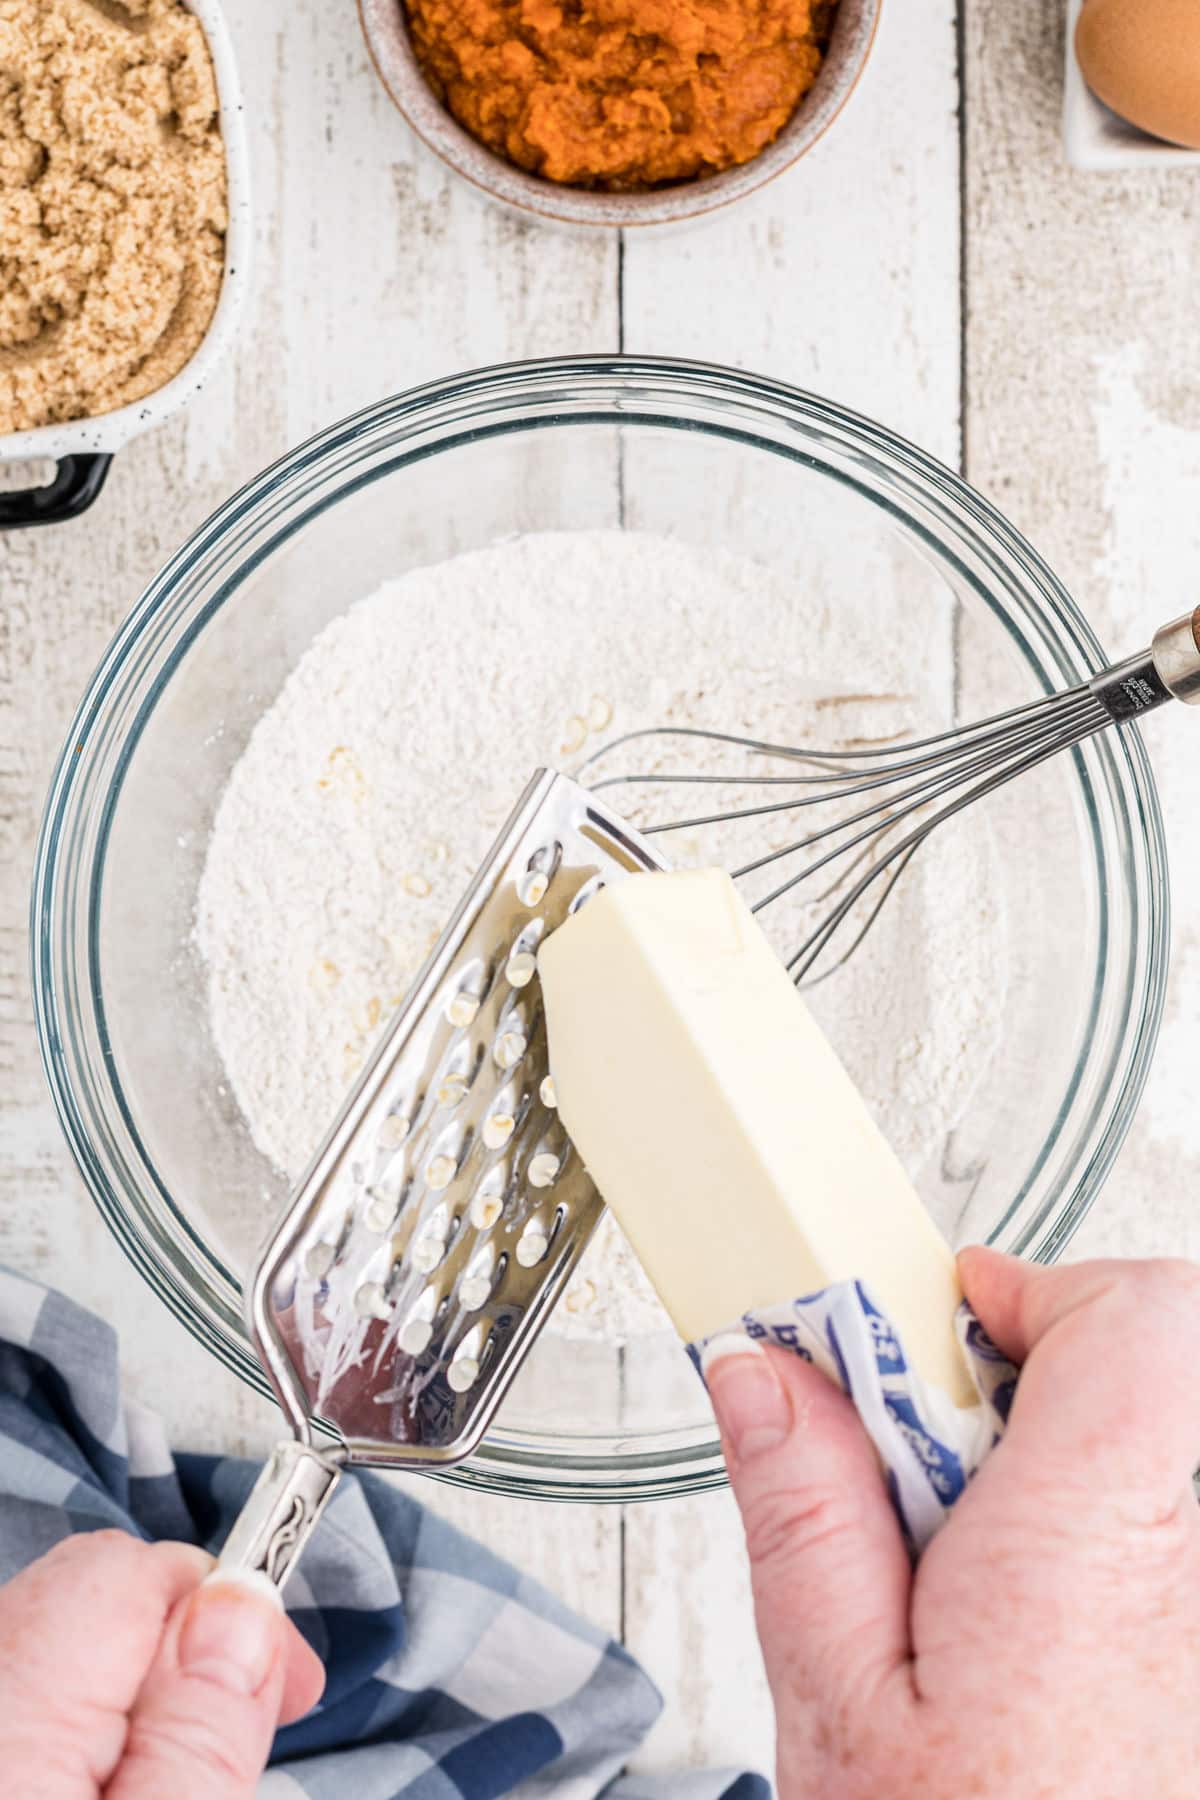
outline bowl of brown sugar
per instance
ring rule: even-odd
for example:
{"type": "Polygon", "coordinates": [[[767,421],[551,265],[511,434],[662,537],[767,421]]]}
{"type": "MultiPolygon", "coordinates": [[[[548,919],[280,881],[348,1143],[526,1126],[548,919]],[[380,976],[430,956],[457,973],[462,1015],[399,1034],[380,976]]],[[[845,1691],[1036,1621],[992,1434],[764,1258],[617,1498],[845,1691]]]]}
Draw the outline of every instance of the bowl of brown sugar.
{"type": "Polygon", "coordinates": [[[63,0],[3,0],[0,41],[0,181],[0,465],[11,466],[0,494],[0,531],[75,518],[97,498],[116,450],[184,405],[199,391],[230,344],[249,268],[250,204],[247,158],[234,54],[219,0],[123,0],[121,5],[63,0]],[[53,468],[50,481],[24,487],[28,464],[53,468]]]}
{"type": "Polygon", "coordinates": [[[820,138],[840,112],[865,66],[875,35],[882,0],[358,0],[365,36],[381,78],[399,109],[422,140],[458,173],[494,197],[527,212],[571,223],[617,227],[665,224],[701,215],[746,196],[792,165],[820,138]]]}

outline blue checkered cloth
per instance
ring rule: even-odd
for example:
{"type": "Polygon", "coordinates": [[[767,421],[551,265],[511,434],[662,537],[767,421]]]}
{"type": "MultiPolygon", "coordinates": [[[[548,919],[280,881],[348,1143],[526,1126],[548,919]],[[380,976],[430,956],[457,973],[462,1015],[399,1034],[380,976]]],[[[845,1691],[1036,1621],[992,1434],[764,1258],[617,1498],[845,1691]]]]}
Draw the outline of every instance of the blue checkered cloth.
{"type": "MultiPolygon", "coordinates": [[[[327,1666],[326,1694],[311,1715],[279,1731],[259,1795],[274,1800],[483,1800],[510,1793],[635,1800],[768,1800],[770,1786],[758,1775],[691,1772],[674,1777],[630,1777],[621,1771],[661,1711],[661,1697],[624,1648],[567,1610],[536,1583],[377,1478],[345,1477],[287,1590],[288,1613],[327,1666]]],[[[0,1582],[9,1578],[71,1533],[116,1527],[148,1540],[174,1539],[218,1550],[259,1472],[248,1460],[171,1453],[159,1418],[120,1397],[117,1337],[106,1323],[45,1286],[0,1270],[0,1582]]]]}

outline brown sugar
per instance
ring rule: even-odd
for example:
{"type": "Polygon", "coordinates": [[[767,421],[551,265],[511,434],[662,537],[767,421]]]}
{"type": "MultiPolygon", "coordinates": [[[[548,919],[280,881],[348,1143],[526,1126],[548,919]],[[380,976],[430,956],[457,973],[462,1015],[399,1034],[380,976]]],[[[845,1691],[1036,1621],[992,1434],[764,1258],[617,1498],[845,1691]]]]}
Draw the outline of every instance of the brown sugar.
{"type": "Polygon", "coordinates": [[[707,175],[750,160],[776,137],[816,78],[830,26],[833,0],[406,0],[413,49],[426,78],[455,118],[476,138],[520,167],[556,182],[614,191],[645,189],[707,175]]]}
{"type": "Polygon", "coordinates": [[[226,222],[226,174],[213,65],[200,23],[174,0],[0,0],[0,433],[109,412],[159,389],[188,362],[210,324],[222,282],[226,222]]]}

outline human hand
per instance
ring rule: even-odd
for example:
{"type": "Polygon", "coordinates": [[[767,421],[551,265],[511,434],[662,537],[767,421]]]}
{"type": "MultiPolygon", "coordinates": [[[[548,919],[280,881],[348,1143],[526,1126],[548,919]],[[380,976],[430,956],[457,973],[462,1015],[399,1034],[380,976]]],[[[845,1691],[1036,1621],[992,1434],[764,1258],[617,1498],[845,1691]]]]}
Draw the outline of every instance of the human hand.
{"type": "Polygon", "coordinates": [[[1190,1481],[1200,1444],[1200,1268],[1180,1262],[1098,1262],[1045,1270],[979,1248],[958,1259],[966,1295],[997,1345],[1023,1369],[1006,1433],[912,1573],[871,1445],[849,1400],[810,1365],[778,1349],[715,1356],[706,1373],[746,1531],[759,1633],[777,1715],[779,1800],[909,1800],[1146,1800],[1192,1800],[1200,1764],[1200,1520],[1190,1481]]]}
{"type": "Polygon", "coordinates": [[[325,1680],[320,1662],[288,1620],[266,1578],[204,1580],[216,1565],[207,1553],[175,1542],[150,1545],[115,1530],[68,1537],[0,1589],[0,1768],[4,1793],[30,1800],[205,1800],[251,1800],[277,1725],[303,1716],[319,1698],[325,1680]]]}

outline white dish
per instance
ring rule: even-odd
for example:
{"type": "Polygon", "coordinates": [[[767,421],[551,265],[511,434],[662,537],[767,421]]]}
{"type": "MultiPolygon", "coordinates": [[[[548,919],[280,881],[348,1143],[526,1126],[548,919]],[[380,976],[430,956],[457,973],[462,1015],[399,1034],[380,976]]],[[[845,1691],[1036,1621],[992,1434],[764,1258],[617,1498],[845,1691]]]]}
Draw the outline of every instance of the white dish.
{"type": "Polygon", "coordinates": [[[1076,25],[1084,0],[1067,0],[1063,118],[1063,133],[1067,162],[1079,170],[1099,171],[1200,166],[1200,152],[1172,144],[1145,132],[1110,110],[1089,88],[1080,69],[1074,47],[1076,25]]]}
{"type": "Polygon", "coordinates": [[[55,476],[48,485],[0,493],[0,531],[26,525],[53,523],[77,516],[95,500],[103,485],[113,454],[138,434],[155,427],[193,398],[202,388],[231,343],[249,272],[251,232],[251,200],[243,105],[233,48],[220,0],[186,0],[189,8],[201,22],[210,48],[219,95],[221,127],[226,153],[229,223],[227,228],[223,282],[211,323],[200,345],[179,373],[150,395],[104,414],[0,436],[0,464],[50,460],[56,464],[55,476]]]}

